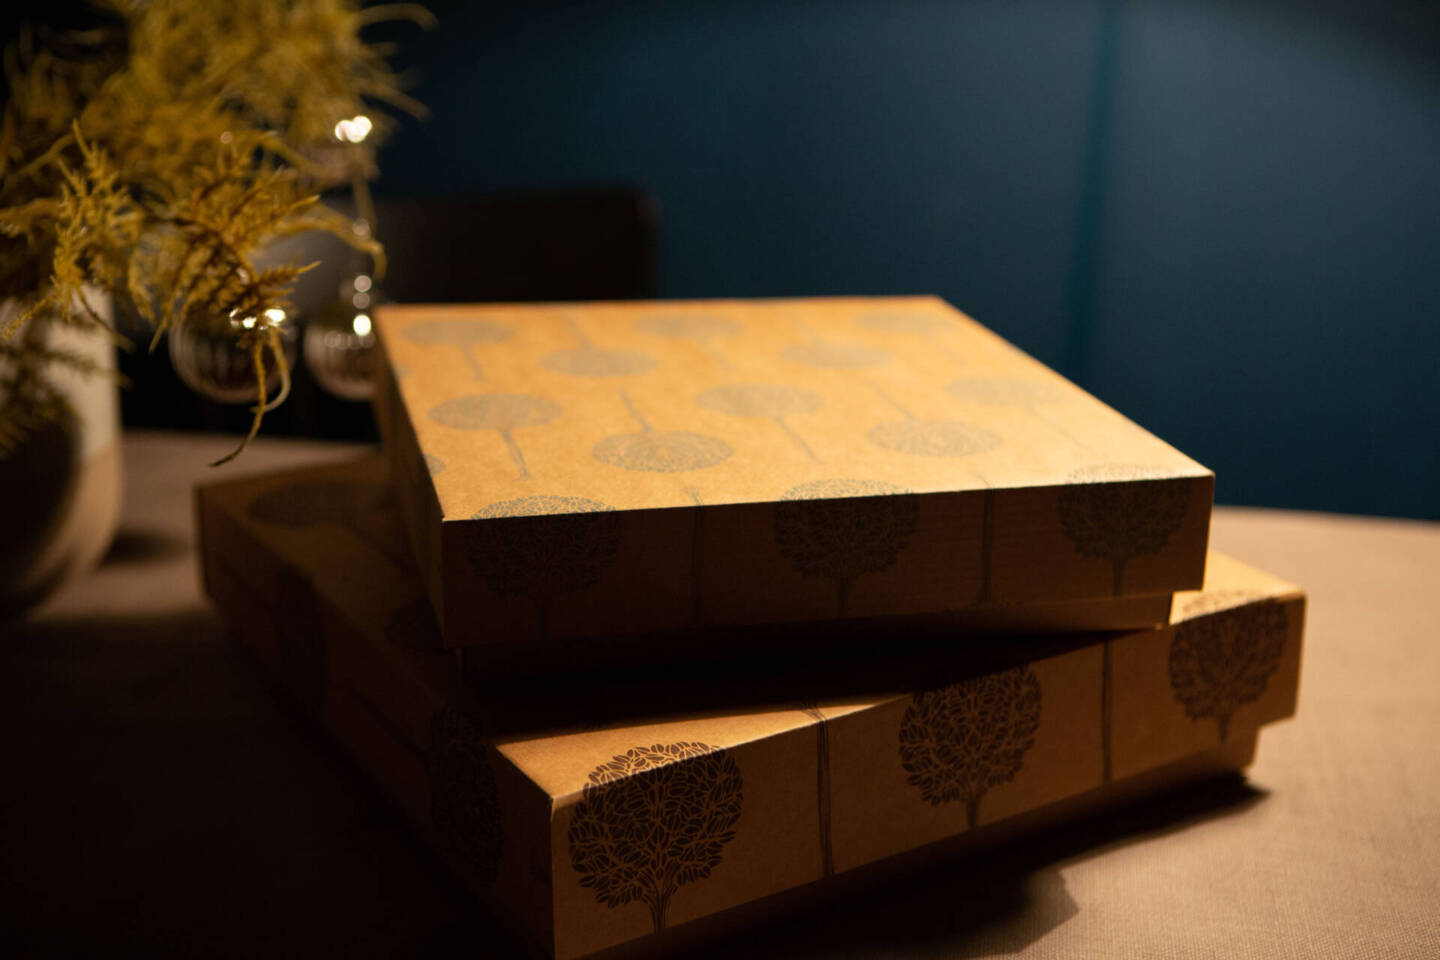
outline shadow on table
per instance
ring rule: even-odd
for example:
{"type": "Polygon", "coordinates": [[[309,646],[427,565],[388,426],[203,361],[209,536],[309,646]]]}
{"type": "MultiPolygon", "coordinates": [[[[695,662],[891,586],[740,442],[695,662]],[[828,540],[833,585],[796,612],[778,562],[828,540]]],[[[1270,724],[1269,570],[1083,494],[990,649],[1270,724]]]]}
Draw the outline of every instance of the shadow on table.
{"type": "Polygon", "coordinates": [[[1061,867],[1066,863],[1182,830],[1204,821],[1249,809],[1266,795],[1234,773],[1107,809],[1102,813],[1074,819],[981,852],[951,858],[882,883],[871,883],[764,923],[685,955],[690,960],[736,956],[806,958],[885,956],[967,958],[999,956],[1019,952],[1078,914],[1080,909],[1067,890],[1061,867]]]}
{"type": "MultiPolygon", "coordinates": [[[[337,749],[292,709],[265,676],[232,653],[219,619],[207,609],[158,617],[11,625],[0,651],[0,878],[0,938],[26,952],[97,953],[123,946],[162,955],[336,954],[355,957],[465,952],[497,959],[522,955],[337,749]]],[[[1236,775],[1116,807],[985,851],[847,886],[828,899],[794,908],[708,943],[691,957],[988,956],[1019,951],[1079,913],[1061,872],[1061,865],[1246,809],[1264,796],[1236,775]]]]}

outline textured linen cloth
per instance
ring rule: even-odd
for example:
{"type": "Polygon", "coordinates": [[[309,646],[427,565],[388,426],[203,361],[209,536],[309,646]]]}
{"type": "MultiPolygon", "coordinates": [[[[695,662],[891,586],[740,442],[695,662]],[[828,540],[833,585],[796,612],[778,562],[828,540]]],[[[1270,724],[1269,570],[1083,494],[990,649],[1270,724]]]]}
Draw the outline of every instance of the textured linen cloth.
{"type": "MultiPolygon", "coordinates": [[[[204,466],[231,447],[232,439],[138,432],[125,437],[126,501],[118,543],[100,569],[68,585],[26,623],[0,626],[0,940],[30,954],[141,948],[153,953],[227,955],[339,953],[361,957],[463,950],[475,956],[518,957],[519,951],[460,889],[342,755],[287,708],[259,671],[234,655],[197,585],[191,487],[221,474],[204,466]]],[[[972,958],[976,957],[1437,957],[1440,948],[1440,524],[1221,508],[1214,518],[1212,546],[1305,587],[1310,595],[1298,717],[1263,731],[1248,782],[1222,781],[1059,826],[998,850],[924,869],[771,919],[705,949],[705,956],[972,958]]],[[[358,447],[262,439],[225,473],[229,477],[357,455],[358,447]]]]}

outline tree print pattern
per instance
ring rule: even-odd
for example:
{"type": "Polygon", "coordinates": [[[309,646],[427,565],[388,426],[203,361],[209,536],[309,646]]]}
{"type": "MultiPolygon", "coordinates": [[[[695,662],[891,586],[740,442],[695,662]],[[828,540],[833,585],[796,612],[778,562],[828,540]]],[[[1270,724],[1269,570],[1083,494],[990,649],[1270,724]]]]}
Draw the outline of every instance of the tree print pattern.
{"type": "MultiPolygon", "coordinates": [[[[509,339],[514,333],[514,328],[506,324],[478,318],[457,317],[436,319],[417,323],[406,328],[402,335],[409,341],[426,346],[447,345],[460,347],[475,380],[483,380],[483,371],[474,351],[474,347],[482,344],[502,342],[509,339]]],[[[397,371],[397,379],[405,374],[397,371]]]]}
{"type": "Polygon", "coordinates": [[[422,457],[425,467],[432,477],[444,471],[447,465],[441,458],[431,453],[425,452],[422,457]]]}
{"type": "Polygon", "coordinates": [[[1057,383],[1016,378],[986,377],[957,379],[945,385],[947,392],[958,399],[985,406],[1015,407],[1023,410],[1032,418],[1039,421],[1077,447],[1089,449],[1088,445],[1080,440],[1061,424],[1042,414],[1039,408],[1043,406],[1062,404],[1070,398],[1068,392],[1057,383]]]}
{"type": "Polygon", "coordinates": [[[1001,437],[973,424],[949,419],[933,420],[918,418],[894,399],[875,382],[867,385],[883,400],[902,414],[903,420],[882,422],[872,427],[867,433],[868,439],[877,446],[907,455],[939,457],[965,457],[985,453],[1000,445],[1001,437]]]}
{"type": "Polygon", "coordinates": [[[934,806],[959,801],[965,805],[969,828],[977,826],[981,801],[989,790],[1011,781],[1022,768],[1025,755],[1033,747],[1041,719],[1042,697],[1039,681],[1028,665],[970,679],[940,689],[915,694],[902,719],[899,735],[899,758],[909,784],[920,791],[922,799],[934,806]]]}
{"type": "Polygon", "coordinates": [[[546,495],[526,497],[495,503],[475,513],[471,519],[489,521],[473,525],[464,542],[473,571],[485,580],[492,591],[503,596],[532,596],[537,604],[537,634],[547,637],[549,605],[555,596],[588,588],[598,582],[602,570],[613,560],[620,544],[620,523],[611,506],[588,498],[546,495]]]}
{"type": "Polygon", "coordinates": [[[963,362],[963,358],[943,342],[943,334],[957,330],[957,325],[953,319],[919,311],[900,309],[886,309],[863,312],[855,318],[857,325],[866,329],[887,334],[899,334],[927,339],[926,350],[940,354],[950,361],[958,364],[963,362]]]}
{"type": "Polygon", "coordinates": [[[428,416],[433,422],[451,428],[469,430],[493,430],[498,432],[510,453],[520,475],[528,477],[529,473],[523,453],[512,433],[517,429],[548,424],[561,414],[562,408],[559,404],[544,397],[526,394],[476,394],[449,399],[430,409],[428,416]]]}
{"type": "Polygon", "coordinates": [[[722,366],[729,367],[731,362],[710,342],[717,338],[738,334],[743,328],[739,322],[722,316],[706,314],[669,314],[641,318],[635,323],[636,328],[652,335],[669,339],[689,340],[698,344],[722,366]]]}
{"type": "Polygon", "coordinates": [[[450,704],[436,712],[432,719],[427,757],[431,790],[431,814],[432,824],[441,848],[464,878],[473,885],[484,887],[494,882],[498,868],[503,840],[498,792],[486,745],[479,724],[450,704]]]}
{"type": "Polygon", "coordinates": [[[817,752],[817,815],[821,856],[821,876],[831,876],[834,872],[832,829],[831,768],[827,718],[815,702],[808,702],[800,706],[801,711],[816,722],[817,752]]]}
{"type": "Polygon", "coordinates": [[[882,571],[892,566],[915,532],[919,498],[887,483],[869,480],[833,479],[809,482],[786,490],[774,508],[774,532],[779,551],[802,576],[830,578],[836,586],[836,616],[847,615],[849,590],[855,579],[863,574],[882,571]]]}
{"type": "Polygon", "coordinates": [[[594,378],[626,377],[644,373],[654,368],[658,362],[654,357],[639,351],[597,347],[574,319],[568,316],[565,321],[580,344],[577,348],[554,351],[546,355],[541,361],[541,365],[547,369],[572,376],[594,378]]]}
{"type": "Polygon", "coordinates": [[[784,350],[782,356],[786,361],[815,368],[837,370],[863,369],[882,365],[889,362],[890,356],[885,350],[858,343],[816,339],[805,343],[791,345],[784,350]]]}
{"type": "Polygon", "coordinates": [[[317,526],[336,526],[344,529],[395,566],[407,569],[413,564],[409,557],[397,552],[384,531],[375,526],[375,518],[384,515],[390,508],[393,498],[392,490],[383,484],[348,481],[306,481],[267,490],[251,502],[246,512],[252,519],[297,530],[317,526]]]}
{"type": "Polygon", "coordinates": [[[1126,562],[1136,556],[1160,552],[1183,523],[1190,502],[1190,482],[1184,479],[1146,478],[1144,468],[1121,465],[1109,465],[1083,469],[1070,475],[1069,484],[1061,488],[1058,500],[1060,521],[1065,534],[1081,555],[1111,561],[1113,574],[1113,595],[1121,596],[1126,562]]]}
{"type": "Polygon", "coordinates": [[[591,451],[594,458],[609,465],[632,471],[677,472],[706,468],[725,461],[733,455],[733,448],[721,439],[690,431],[656,431],[639,411],[626,393],[622,390],[621,398],[630,414],[641,427],[641,431],[609,436],[598,442],[591,451]]]}
{"type": "Polygon", "coordinates": [[[1226,741],[1231,720],[1239,708],[1260,698],[1279,664],[1289,631],[1285,609],[1276,602],[1262,602],[1178,623],[1174,628],[1169,657],[1170,678],[1173,694],[1191,720],[1215,719],[1221,743],[1226,741]]]}
{"type": "Polygon", "coordinates": [[[571,864],[580,877],[580,886],[594,890],[596,901],[613,909],[637,901],[649,908],[654,932],[666,928],[670,900],[680,887],[709,877],[722,862],[724,847],[735,837],[743,806],[743,783],[739,767],[727,752],[697,741],[636,747],[591,771],[568,831],[571,864]]]}
{"type": "Polygon", "coordinates": [[[699,394],[696,398],[697,404],[706,409],[732,416],[743,417],[763,417],[771,419],[810,460],[819,461],[813,451],[803,438],[785,421],[784,417],[812,413],[823,406],[823,398],[814,391],[782,384],[762,383],[736,383],[714,387],[699,394]]]}

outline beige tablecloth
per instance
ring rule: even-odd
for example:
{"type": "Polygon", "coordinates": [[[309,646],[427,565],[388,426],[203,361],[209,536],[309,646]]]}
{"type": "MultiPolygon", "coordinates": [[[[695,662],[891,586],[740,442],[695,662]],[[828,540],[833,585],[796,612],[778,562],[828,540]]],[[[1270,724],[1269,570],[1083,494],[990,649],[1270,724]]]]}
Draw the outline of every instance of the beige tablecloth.
{"type": "MultiPolygon", "coordinates": [[[[126,504],[120,537],[103,567],[67,587],[27,623],[4,628],[0,676],[0,942],[43,953],[114,950],[234,955],[335,953],[366,956],[451,952],[508,957],[515,951],[336,749],[289,710],[261,676],[229,652],[222,625],[200,596],[194,565],[191,490],[194,481],[350,456],[356,447],[263,440],[223,474],[203,466],[226,449],[229,439],[134,433],[126,438],[126,504]]],[[[1299,718],[1265,731],[1248,787],[1233,783],[1136,805],[1035,837],[996,856],[953,864],[776,920],[716,946],[711,955],[834,957],[1440,957],[1440,525],[1243,509],[1219,509],[1214,522],[1213,545],[1305,586],[1311,595],[1299,718]]]]}

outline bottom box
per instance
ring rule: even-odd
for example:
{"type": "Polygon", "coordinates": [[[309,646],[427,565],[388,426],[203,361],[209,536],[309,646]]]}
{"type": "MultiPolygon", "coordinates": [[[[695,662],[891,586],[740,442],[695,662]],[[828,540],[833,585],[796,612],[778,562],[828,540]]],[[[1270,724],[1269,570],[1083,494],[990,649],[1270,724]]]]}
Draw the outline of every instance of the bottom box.
{"type": "Polygon", "coordinates": [[[247,644],[333,733],[479,896],[491,901],[536,953],[559,958],[663,949],[716,925],[901,861],[994,840],[1067,810],[1248,764],[1259,727],[1294,713],[1305,600],[1298,588],[1213,554],[1204,593],[1177,594],[1169,626],[1120,635],[1013,641],[983,651],[907,653],[902,636],[862,665],[827,661],[786,665],[793,691],[777,701],[763,660],[712,678],[706,665],[653,670],[641,681],[596,675],[562,685],[495,686],[488,699],[462,680],[454,656],[441,650],[424,594],[410,567],[380,459],[208,486],[198,496],[205,585],[247,644]]]}

